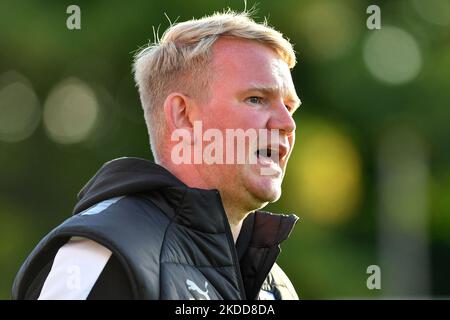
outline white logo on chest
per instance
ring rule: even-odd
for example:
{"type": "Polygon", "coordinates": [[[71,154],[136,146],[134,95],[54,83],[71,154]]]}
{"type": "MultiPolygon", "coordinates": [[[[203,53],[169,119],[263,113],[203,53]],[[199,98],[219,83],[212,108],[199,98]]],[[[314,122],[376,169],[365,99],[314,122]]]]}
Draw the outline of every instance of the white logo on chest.
{"type": "Polygon", "coordinates": [[[205,290],[201,290],[192,280],[187,279],[186,281],[187,289],[193,292],[196,292],[204,297],[204,300],[211,300],[208,293],[209,290],[207,288],[208,284],[206,280],[205,283],[205,290]]]}

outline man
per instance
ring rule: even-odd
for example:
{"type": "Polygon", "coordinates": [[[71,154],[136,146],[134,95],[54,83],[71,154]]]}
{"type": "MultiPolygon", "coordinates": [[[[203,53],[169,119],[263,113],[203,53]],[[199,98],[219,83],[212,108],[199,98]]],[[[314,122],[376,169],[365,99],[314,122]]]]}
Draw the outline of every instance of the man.
{"type": "Polygon", "coordinates": [[[134,158],[121,158],[106,163],[80,192],[74,215],[48,234],[28,257],[18,274],[13,287],[13,298],[18,299],[298,299],[291,282],[275,262],[280,252],[280,243],[287,238],[297,220],[296,216],[276,215],[258,210],[280,197],[282,180],[294,143],[295,123],[292,116],[299,103],[289,70],[295,65],[295,56],[291,44],[278,32],[264,24],[257,24],[244,13],[228,12],[172,25],[158,42],[144,49],[137,55],[134,68],[155,162],[134,158]],[[228,145],[238,139],[242,132],[249,133],[240,145],[228,145]],[[207,137],[206,132],[214,132],[215,141],[224,136],[226,141],[216,141],[211,151],[212,136],[207,137]],[[258,131],[258,135],[252,139],[250,133],[258,131]]]}

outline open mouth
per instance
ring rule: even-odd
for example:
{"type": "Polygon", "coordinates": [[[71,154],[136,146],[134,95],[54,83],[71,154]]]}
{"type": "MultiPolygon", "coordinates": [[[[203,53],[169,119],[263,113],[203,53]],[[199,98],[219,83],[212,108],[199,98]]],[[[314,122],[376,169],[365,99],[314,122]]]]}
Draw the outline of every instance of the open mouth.
{"type": "Polygon", "coordinates": [[[258,159],[268,161],[266,160],[271,160],[275,162],[279,162],[284,158],[287,153],[287,149],[285,146],[281,145],[273,146],[269,145],[267,146],[259,149],[255,151],[255,154],[257,158],[258,159]]]}
{"type": "Polygon", "coordinates": [[[260,173],[263,176],[271,176],[278,177],[281,175],[282,171],[280,163],[280,150],[276,149],[272,146],[266,146],[255,151],[256,158],[261,170],[260,173]]]}
{"type": "Polygon", "coordinates": [[[256,151],[255,153],[257,158],[259,159],[264,158],[271,159],[272,153],[272,149],[269,147],[265,147],[267,148],[261,148],[257,150],[256,151]]]}
{"type": "Polygon", "coordinates": [[[271,165],[278,164],[280,160],[280,152],[272,146],[267,146],[259,149],[255,151],[255,154],[259,164],[266,165],[271,165]]]}

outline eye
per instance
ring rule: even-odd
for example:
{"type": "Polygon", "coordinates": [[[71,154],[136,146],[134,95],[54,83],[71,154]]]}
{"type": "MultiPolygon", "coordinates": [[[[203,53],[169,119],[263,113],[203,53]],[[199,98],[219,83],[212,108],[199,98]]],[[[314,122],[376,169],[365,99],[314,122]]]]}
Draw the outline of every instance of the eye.
{"type": "Polygon", "coordinates": [[[261,97],[255,96],[251,96],[253,97],[250,97],[246,100],[253,104],[262,104],[263,102],[263,98],[261,97]]]}
{"type": "Polygon", "coordinates": [[[294,109],[290,106],[289,105],[285,105],[286,109],[290,112],[294,111],[292,110],[294,109]]]}

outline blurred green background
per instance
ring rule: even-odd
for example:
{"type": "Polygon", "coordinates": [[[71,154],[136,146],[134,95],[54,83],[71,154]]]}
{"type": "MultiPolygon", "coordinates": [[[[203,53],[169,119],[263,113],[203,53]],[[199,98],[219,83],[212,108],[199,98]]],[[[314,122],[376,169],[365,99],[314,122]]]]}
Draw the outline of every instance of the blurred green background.
{"type": "MultiPolygon", "coordinates": [[[[288,168],[281,200],[266,209],[283,213],[296,213],[301,219],[289,241],[284,244],[280,264],[291,278],[301,297],[308,299],[387,298],[450,298],[450,152],[449,137],[450,100],[450,0],[351,1],[307,0],[303,1],[258,1],[257,22],[267,16],[270,24],[285,34],[295,45],[299,61],[292,74],[303,105],[295,116],[297,124],[297,143],[288,168]],[[376,3],[381,9],[381,30],[370,30],[366,27],[367,7],[376,3]],[[381,289],[369,290],[366,284],[370,264],[381,267],[381,289]]],[[[170,24],[165,16],[181,21],[201,16],[230,7],[238,11],[244,8],[244,1],[75,1],[3,1],[0,6],[0,298],[8,299],[15,274],[29,252],[48,231],[70,216],[78,191],[105,161],[122,156],[151,158],[146,129],[131,71],[133,52],[153,38],[152,26],[160,27],[160,35],[170,24]],[[75,3],[81,7],[81,30],[68,30],[66,7],[75,3]]],[[[248,1],[247,8],[255,3],[248,1]]]]}

